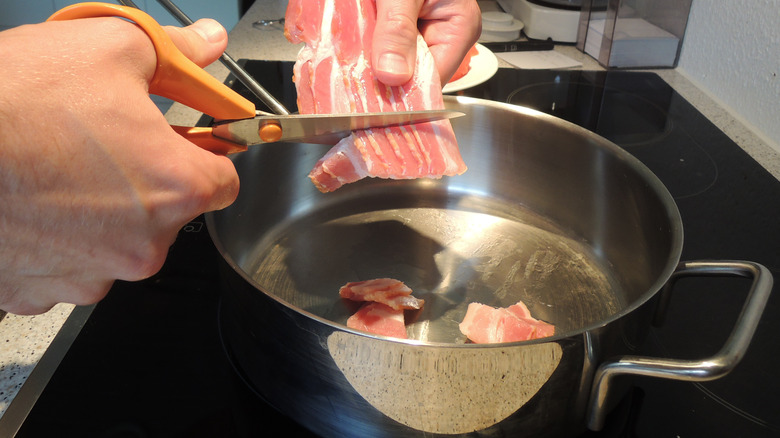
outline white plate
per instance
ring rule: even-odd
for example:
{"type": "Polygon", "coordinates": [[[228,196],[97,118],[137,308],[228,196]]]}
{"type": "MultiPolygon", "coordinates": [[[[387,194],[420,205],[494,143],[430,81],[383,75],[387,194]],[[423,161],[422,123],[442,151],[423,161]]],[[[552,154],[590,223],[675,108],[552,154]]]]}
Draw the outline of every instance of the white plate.
{"type": "Polygon", "coordinates": [[[486,81],[492,77],[498,71],[498,61],[495,54],[481,44],[476,44],[478,54],[472,57],[469,64],[470,68],[466,75],[454,81],[447,83],[443,88],[443,93],[449,93],[458,91],[473,87],[486,81]]]}

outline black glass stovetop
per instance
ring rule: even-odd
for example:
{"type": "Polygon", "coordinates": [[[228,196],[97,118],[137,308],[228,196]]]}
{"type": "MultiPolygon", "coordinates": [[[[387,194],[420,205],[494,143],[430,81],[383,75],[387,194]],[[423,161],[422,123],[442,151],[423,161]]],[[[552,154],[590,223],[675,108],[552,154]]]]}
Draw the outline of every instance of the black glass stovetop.
{"type": "MultiPolygon", "coordinates": [[[[219,258],[201,216],[182,229],[160,274],[138,283],[117,282],[107,298],[98,304],[21,428],[19,437],[194,437],[311,436],[302,426],[278,413],[253,393],[232,369],[221,346],[218,321],[219,289],[217,266],[219,258]]],[[[763,263],[780,279],[780,183],[656,75],[647,72],[537,71],[502,69],[484,84],[456,94],[522,104],[577,123],[617,143],[646,164],[667,186],[681,210],[685,235],[683,259],[741,259],[763,263]]],[[[691,383],[637,377],[633,388],[610,415],[602,432],[585,432],[586,437],[780,437],[780,293],[772,295],[746,357],[730,375],[713,382],[691,383]]],[[[692,359],[715,354],[725,340],[745,299],[749,281],[740,279],[680,279],[664,326],[651,329],[645,352],[651,355],[692,359]]],[[[245,68],[290,109],[296,108],[291,63],[248,61],[245,68]]],[[[232,86],[251,99],[242,84],[232,86]]]]}

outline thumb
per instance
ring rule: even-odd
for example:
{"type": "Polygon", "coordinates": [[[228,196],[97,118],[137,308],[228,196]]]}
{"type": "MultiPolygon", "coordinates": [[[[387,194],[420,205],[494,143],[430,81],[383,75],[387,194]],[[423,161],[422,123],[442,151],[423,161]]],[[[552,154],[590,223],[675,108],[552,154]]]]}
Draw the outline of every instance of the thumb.
{"type": "Polygon", "coordinates": [[[165,26],[166,31],[173,41],[176,46],[190,59],[199,66],[203,67],[213,62],[219,58],[226,49],[228,40],[227,32],[221,24],[215,20],[211,19],[200,19],[191,25],[183,28],[171,26],[165,26]]]}
{"type": "Polygon", "coordinates": [[[376,1],[377,11],[377,20],[372,43],[372,64],[375,76],[380,81],[389,86],[397,86],[402,85],[410,80],[414,71],[418,33],[417,20],[421,4],[419,1],[397,0],[376,1]]]}

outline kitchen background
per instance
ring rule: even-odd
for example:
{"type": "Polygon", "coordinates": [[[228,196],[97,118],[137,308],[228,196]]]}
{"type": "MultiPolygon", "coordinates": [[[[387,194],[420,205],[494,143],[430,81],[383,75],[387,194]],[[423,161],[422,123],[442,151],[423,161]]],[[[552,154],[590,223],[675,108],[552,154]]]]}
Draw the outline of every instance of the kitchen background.
{"type": "MultiPolygon", "coordinates": [[[[694,0],[690,15],[679,64],[677,69],[704,90],[776,151],[780,151],[780,47],[780,0],[752,0],[748,2],[736,2],[729,0],[694,0]]],[[[62,0],[0,0],[0,30],[27,23],[41,22],[55,11],[76,1],[62,0]]],[[[176,4],[192,18],[210,17],[219,20],[229,31],[236,23],[250,1],[179,0],[176,4]]],[[[163,24],[178,24],[155,0],[136,0],[137,4],[163,24]]]]}
{"type": "MultiPolygon", "coordinates": [[[[712,120],[718,119],[717,127],[734,139],[762,139],[767,146],[761,145],[762,164],[775,169],[780,161],[780,124],[776,123],[780,90],[777,78],[780,59],[780,32],[776,27],[780,20],[780,0],[752,0],[748,2],[732,2],[728,0],[694,0],[679,67],[660,75],[668,82],[685,75],[738,119],[716,117],[727,112],[719,108],[710,108],[709,100],[699,110],[712,120]]],[[[742,161],[725,160],[731,166],[722,166],[723,175],[730,174],[733,178],[719,187],[734,187],[729,194],[708,192],[712,197],[688,205],[688,211],[705,212],[704,229],[697,232],[700,236],[710,229],[715,216],[724,224],[738,224],[727,229],[749,228],[739,224],[752,223],[753,239],[744,239],[736,233],[726,235],[724,239],[705,237],[705,246],[719,253],[733,254],[730,249],[723,249],[727,242],[746,242],[750,249],[737,254],[757,252],[769,261],[776,278],[776,240],[769,240],[762,233],[766,230],[777,230],[777,186],[760,179],[765,185],[751,185],[759,172],[751,173],[742,161]],[[757,199],[752,208],[745,210],[743,200],[762,193],[767,196],[757,199]],[[755,218],[763,227],[754,226],[755,218]],[[748,211],[749,219],[740,217],[748,211]],[[714,211],[718,214],[705,215],[714,211]]],[[[0,330],[5,340],[0,348],[0,369],[3,360],[11,364],[4,376],[20,374],[14,378],[0,378],[0,395],[5,383],[10,388],[26,378],[39,361],[41,350],[45,350],[53,334],[57,332],[70,309],[65,307],[63,318],[53,312],[39,317],[24,318],[6,317],[0,330]],[[20,357],[4,353],[18,351],[25,353],[20,357]],[[8,350],[8,338],[14,347],[8,350]]],[[[72,2],[59,0],[0,0],[0,29],[27,23],[41,22],[52,12],[72,2]]],[[[243,3],[238,1],[174,0],[193,18],[208,16],[216,18],[230,30],[240,17],[243,3]]],[[[765,375],[778,367],[764,368],[763,359],[776,343],[771,325],[765,325],[763,343],[771,347],[754,349],[753,357],[762,361],[750,369],[750,360],[741,365],[741,375],[765,375]]],[[[153,0],[135,0],[163,24],[176,24],[153,0]]],[[[694,103],[699,93],[688,93],[688,81],[680,81],[684,86],[675,90],[694,103]]],[[[239,38],[257,31],[250,25],[244,35],[240,24],[234,33],[237,41],[252,41],[251,37],[239,38]]],[[[691,108],[681,113],[697,116],[690,119],[704,127],[707,123],[691,108]]],[[[779,392],[769,390],[772,386],[760,381],[755,387],[770,396],[779,392]]],[[[717,136],[702,136],[703,140],[717,147],[717,136]]],[[[25,385],[29,394],[36,392],[35,386],[25,385]]],[[[148,384],[133,387],[145,393],[148,384]]],[[[755,399],[752,391],[737,391],[755,399]]],[[[669,415],[688,411],[673,408],[669,415]]],[[[277,14],[277,10],[264,9],[262,13],[277,14]]],[[[740,436],[724,432],[710,435],[740,436]]],[[[57,351],[50,355],[58,363],[57,351]]],[[[773,171],[774,177],[780,177],[780,171],[773,171]]],[[[236,55],[248,52],[236,49],[236,55]]],[[[0,68],[11,67],[0,62],[0,68]]],[[[193,354],[200,354],[196,349],[190,349],[193,354]]],[[[147,359],[140,357],[144,364],[148,364],[147,359]]],[[[765,324],[776,322],[776,317],[765,324]]],[[[763,411],[779,412],[770,408],[763,411]]],[[[752,405],[761,405],[759,399],[752,405]]],[[[268,55],[267,59],[280,59],[268,55]]],[[[754,143],[742,141],[741,145],[754,143]]],[[[164,343],[166,352],[170,345],[164,343]]],[[[701,398],[699,393],[694,391],[696,397],[701,398]]]]}

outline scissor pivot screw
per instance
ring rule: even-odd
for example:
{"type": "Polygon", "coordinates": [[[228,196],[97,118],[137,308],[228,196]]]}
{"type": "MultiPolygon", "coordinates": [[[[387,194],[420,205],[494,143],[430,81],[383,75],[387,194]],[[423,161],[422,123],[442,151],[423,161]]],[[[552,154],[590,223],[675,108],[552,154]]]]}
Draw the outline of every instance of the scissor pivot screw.
{"type": "Polygon", "coordinates": [[[282,136],[282,130],[279,124],[275,122],[265,122],[259,126],[258,132],[259,138],[263,141],[268,143],[273,142],[279,141],[282,136]]]}

